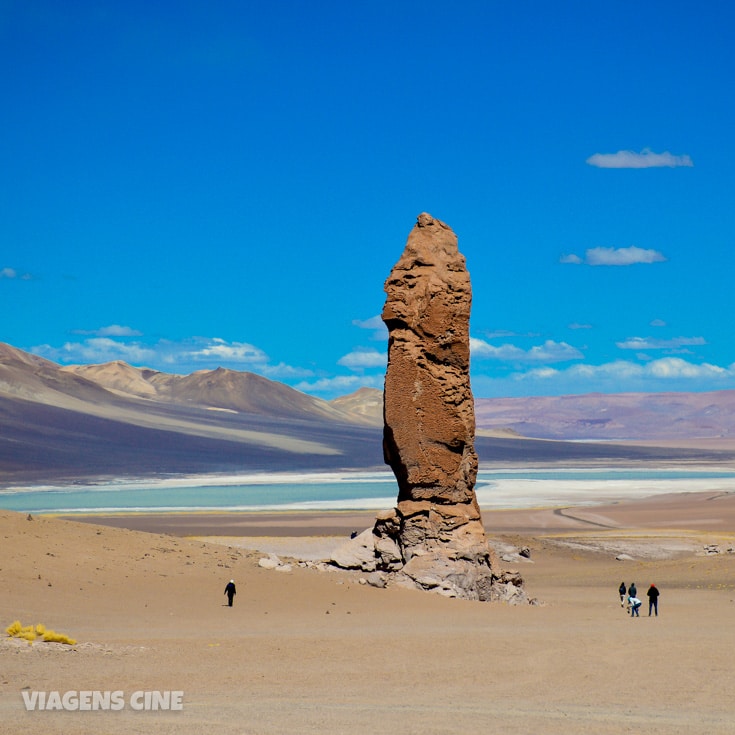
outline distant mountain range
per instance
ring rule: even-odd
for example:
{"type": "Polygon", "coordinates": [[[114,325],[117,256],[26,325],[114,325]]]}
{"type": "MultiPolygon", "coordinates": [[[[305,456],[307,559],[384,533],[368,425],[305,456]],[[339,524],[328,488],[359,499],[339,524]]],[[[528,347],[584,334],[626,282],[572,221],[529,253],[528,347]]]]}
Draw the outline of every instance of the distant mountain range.
{"type": "Polygon", "coordinates": [[[522,435],[543,438],[584,440],[630,440],[735,439],[735,390],[698,393],[653,393],[591,394],[576,396],[482,399],[476,401],[477,426],[485,429],[502,428],[511,429],[522,435]]]}
{"type": "MultiPolygon", "coordinates": [[[[280,471],[333,471],[347,469],[382,469],[382,391],[367,389],[327,402],[257,375],[219,368],[183,376],[133,367],[120,361],[101,365],[62,366],[0,342],[0,486],[34,482],[74,482],[100,477],[132,477],[219,472],[280,471]]],[[[685,457],[717,459],[720,455],[694,451],[536,440],[540,438],[571,439],[657,439],[735,436],[735,391],[708,394],[604,395],[550,398],[476,400],[477,448],[481,462],[518,463],[661,460],[685,457]]]]}
{"type": "MultiPolygon", "coordinates": [[[[698,393],[653,393],[591,394],[571,396],[475,399],[476,426],[479,432],[520,436],[530,438],[578,441],[668,441],[702,439],[735,439],[735,390],[698,393]]],[[[367,420],[382,426],[382,390],[364,388],[349,396],[331,402],[351,414],[357,412],[367,420]]]]}

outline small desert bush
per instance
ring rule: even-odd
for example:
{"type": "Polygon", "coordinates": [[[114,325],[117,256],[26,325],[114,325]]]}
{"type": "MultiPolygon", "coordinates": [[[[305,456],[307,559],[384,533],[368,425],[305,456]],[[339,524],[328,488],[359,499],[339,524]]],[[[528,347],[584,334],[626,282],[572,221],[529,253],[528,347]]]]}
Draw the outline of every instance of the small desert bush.
{"type": "Polygon", "coordinates": [[[15,620],[6,630],[6,633],[10,636],[26,640],[31,644],[37,637],[34,626],[23,626],[19,620],[15,620]]]}
{"type": "Polygon", "coordinates": [[[76,645],[76,640],[71,638],[66,635],[61,633],[57,633],[52,630],[46,630],[43,635],[43,642],[54,642],[72,645],[76,645]]]}
{"type": "Polygon", "coordinates": [[[26,640],[31,644],[38,636],[45,642],[55,642],[73,645],[77,642],[68,636],[48,629],[42,624],[23,626],[19,620],[15,620],[11,625],[6,628],[6,633],[10,636],[26,640]]]}

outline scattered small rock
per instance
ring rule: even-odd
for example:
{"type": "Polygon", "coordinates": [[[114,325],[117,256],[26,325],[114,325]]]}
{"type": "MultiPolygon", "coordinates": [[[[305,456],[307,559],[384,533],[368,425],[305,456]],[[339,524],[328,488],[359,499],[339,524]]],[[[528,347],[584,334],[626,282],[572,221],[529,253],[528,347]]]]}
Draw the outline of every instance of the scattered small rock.
{"type": "Polygon", "coordinates": [[[385,575],[379,572],[372,572],[359,580],[361,584],[366,584],[378,588],[385,588],[387,585],[387,579],[385,575]]]}
{"type": "Polygon", "coordinates": [[[258,563],[261,568],[268,569],[275,569],[281,566],[281,561],[278,556],[274,554],[271,554],[267,557],[262,557],[258,563]]]}

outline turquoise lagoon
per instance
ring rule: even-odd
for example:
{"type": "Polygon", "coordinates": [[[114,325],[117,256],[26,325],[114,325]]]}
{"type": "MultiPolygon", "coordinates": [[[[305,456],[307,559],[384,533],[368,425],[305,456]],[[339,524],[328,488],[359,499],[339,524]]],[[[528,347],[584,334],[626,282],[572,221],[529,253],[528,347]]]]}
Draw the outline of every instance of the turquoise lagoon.
{"type": "MultiPolygon", "coordinates": [[[[389,471],[382,472],[302,474],[269,474],[230,476],[212,476],[142,481],[120,481],[103,484],[25,487],[10,488],[0,491],[0,509],[37,513],[64,513],[192,512],[344,510],[368,510],[393,507],[397,493],[395,478],[389,471]]],[[[735,492],[735,471],[662,469],[656,470],[606,469],[480,471],[476,488],[479,503],[485,510],[576,505],[588,505],[667,493],[696,492],[735,492]]]]}

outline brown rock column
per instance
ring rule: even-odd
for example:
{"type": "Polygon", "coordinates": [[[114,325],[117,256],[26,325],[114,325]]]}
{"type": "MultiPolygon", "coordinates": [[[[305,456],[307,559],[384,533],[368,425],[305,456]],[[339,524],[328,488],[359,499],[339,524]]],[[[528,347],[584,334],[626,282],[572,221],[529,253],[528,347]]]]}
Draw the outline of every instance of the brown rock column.
{"type": "Polygon", "coordinates": [[[425,213],[420,215],[402,254],[385,283],[387,297],[382,316],[389,331],[388,363],[384,396],[384,456],[397,478],[399,489],[396,511],[378,516],[374,534],[383,569],[398,569],[416,585],[471,599],[490,599],[494,577],[488,547],[474,490],[478,464],[474,443],[475,426],[474,405],[469,376],[469,322],[472,294],[464,257],[458,251],[457,237],[447,225],[425,213]],[[391,556],[390,540],[396,543],[397,549],[391,556]]]}

